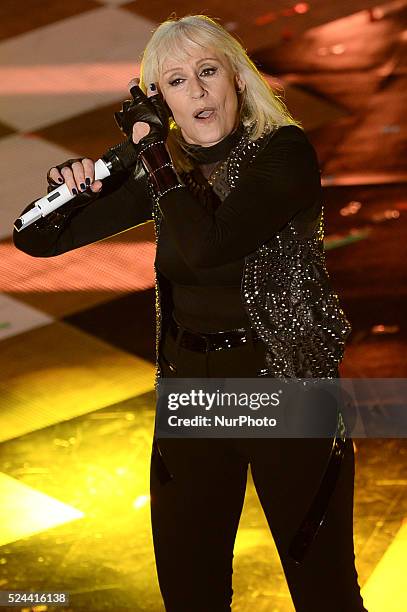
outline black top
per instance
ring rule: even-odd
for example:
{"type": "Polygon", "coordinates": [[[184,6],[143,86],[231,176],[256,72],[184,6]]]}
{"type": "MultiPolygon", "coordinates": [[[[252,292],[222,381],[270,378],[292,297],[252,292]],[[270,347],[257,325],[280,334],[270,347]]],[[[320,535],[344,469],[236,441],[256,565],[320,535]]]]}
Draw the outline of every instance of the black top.
{"type": "MultiPolygon", "coordinates": [[[[172,282],[175,317],[187,327],[202,331],[212,331],[247,326],[248,319],[239,294],[245,256],[252,252],[283,228],[292,217],[302,209],[320,205],[320,174],[315,151],[302,130],[296,126],[282,126],[249,166],[243,170],[238,184],[222,203],[214,194],[204,200],[193,195],[186,187],[168,192],[159,202],[163,216],[156,256],[156,265],[160,272],[172,282]]],[[[14,244],[21,250],[35,256],[53,256],[115,234],[152,219],[151,201],[148,194],[146,176],[136,181],[129,172],[106,180],[98,198],[70,212],[62,229],[57,229],[44,218],[42,230],[36,224],[13,234],[14,244]]],[[[190,154],[199,164],[203,174],[216,162],[225,159],[240,135],[238,131],[212,147],[190,147],[190,154]]]]}

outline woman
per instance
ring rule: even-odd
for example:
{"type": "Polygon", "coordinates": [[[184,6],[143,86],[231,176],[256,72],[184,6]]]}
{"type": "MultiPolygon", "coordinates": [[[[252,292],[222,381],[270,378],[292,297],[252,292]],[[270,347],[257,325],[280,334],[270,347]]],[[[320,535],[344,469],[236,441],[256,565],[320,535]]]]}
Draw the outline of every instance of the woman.
{"type": "MultiPolygon", "coordinates": [[[[212,19],[199,15],[165,22],[158,27],[144,51],[139,89],[131,82],[133,99],[125,102],[116,119],[141,161],[134,172],[125,171],[103,183],[94,180],[94,165],[91,159],[70,160],[48,171],[50,187],[63,182],[79,196],[68,205],[14,236],[15,246],[31,255],[46,257],[60,254],[154,219],[156,232],[157,380],[161,377],[336,377],[350,327],[331,288],[324,263],[321,190],[317,157],[305,134],[250,61],[241,45],[212,19]]],[[[279,553],[295,608],[303,612],[358,612],[364,610],[354,563],[353,534],[353,493],[354,461],[352,440],[337,434],[334,441],[327,439],[154,439],[151,466],[151,513],[158,577],[166,609],[171,612],[229,611],[232,598],[232,569],[233,547],[244,497],[248,464],[279,553]]]]}

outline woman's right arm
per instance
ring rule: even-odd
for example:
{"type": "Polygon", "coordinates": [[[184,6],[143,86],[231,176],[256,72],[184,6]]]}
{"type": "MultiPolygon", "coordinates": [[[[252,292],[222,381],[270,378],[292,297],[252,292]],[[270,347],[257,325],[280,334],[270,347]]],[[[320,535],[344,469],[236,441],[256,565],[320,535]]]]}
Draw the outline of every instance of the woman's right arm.
{"type": "MultiPolygon", "coordinates": [[[[55,211],[19,232],[13,231],[13,242],[18,249],[32,256],[39,257],[52,257],[111,236],[146,222],[152,220],[152,207],[147,184],[147,177],[144,173],[138,180],[133,177],[133,171],[123,171],[104,180],[101,192],[91,194],[91,198],[81,194],[55,211]]],[[[34,201],[22,211],[22,215],[34,206],[34,201]]]]}

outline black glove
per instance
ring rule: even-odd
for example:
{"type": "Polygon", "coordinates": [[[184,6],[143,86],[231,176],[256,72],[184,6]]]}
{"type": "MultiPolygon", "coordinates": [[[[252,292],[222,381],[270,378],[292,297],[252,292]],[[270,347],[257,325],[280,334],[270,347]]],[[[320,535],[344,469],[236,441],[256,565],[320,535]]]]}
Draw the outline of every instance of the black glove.
{"type": "Polygon", "coordinates": [[[136,84],[130,90],[133,100],[127,100],[123,103],[121,112],[115,114],[115,118],[121,130],[131,139],[135,122],[146,122],[150,127],[150,132],[135,146],[138,150],[138,156],[150,178],[154,193],[157,200],[169,191],[183,187],[176,172],[166,146],[169,129],[169,123],[170,111],[160,93],[148,98],[136,84]]]}
{"type": "Polygon", "coordinates": [[[155,95],[148,98],[138,86],[131,87],[132,100],[125,100],[122,105],[122,110],[115,113],[115,118],[118,125],[121,130],[127,137],[132,138],[133,127],[136,122],[146,122],[150,127],[150,133],[141,139],[137,146],[140,154],[147,148],[156,143],[161,142],[166,142],[168,136],[169,126],[169,115],[166,104],[160,94],[155,95]]]}

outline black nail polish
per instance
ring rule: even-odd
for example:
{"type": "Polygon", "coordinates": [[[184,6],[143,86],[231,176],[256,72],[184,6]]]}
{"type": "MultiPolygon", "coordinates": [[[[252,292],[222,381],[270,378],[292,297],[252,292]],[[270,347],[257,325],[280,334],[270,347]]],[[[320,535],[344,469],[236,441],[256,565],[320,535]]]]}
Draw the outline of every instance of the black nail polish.
{"type": "Polygon", "coordinates": [[[78,193],[77,189],[75,188],[72,189],[72,194],[75,195],[79,194],[78,193]]]}
{"type": "Polygon", "coordinates": [[[91,179],[88,177],[86,177],[85,182],[87,186],[90,186],[91,182],[91,179]]]}
{"type": "Polygon", "coordinates": [[[150,90],[152,91],[156,91],[156,85],[153,83],[151,83],[150,86],[150,90]]]}
{"type": "Polygon", "coordinates": [[[80,188],[82,191],[86,190],[86,186],[85,183],[81,183],[80,186],[80,188]]]}

